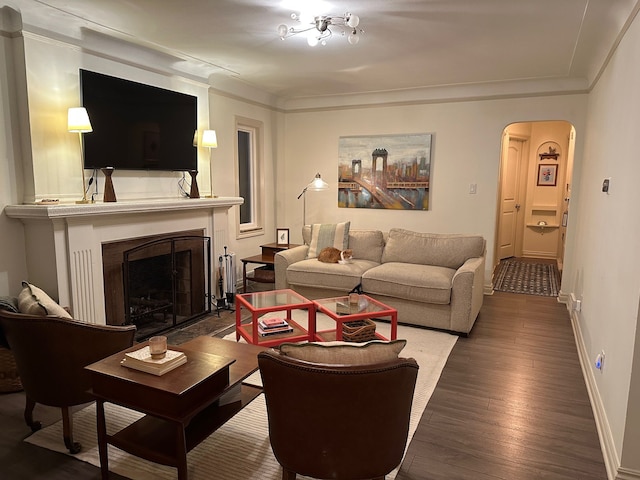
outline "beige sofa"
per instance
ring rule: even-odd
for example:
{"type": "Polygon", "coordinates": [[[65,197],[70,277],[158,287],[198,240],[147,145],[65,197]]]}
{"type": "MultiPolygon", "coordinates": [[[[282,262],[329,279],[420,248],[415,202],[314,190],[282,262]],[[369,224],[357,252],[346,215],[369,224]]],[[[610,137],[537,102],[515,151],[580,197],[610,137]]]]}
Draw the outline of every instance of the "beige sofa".
{"type": "Polygon", "coordinates": [[[470,332],[482,305],[486,247],[484,237],[477,235],[420,233],[401,229],[391,229],[387,234],[377,230],[350,230],[348,248],[353,249],[353,261],[348,264],[330,264],[319,262],[316,258],[306,259],[311,233],[308,226],[303,229],[304,245],[279,252],[275,255],[275,289],[290,288],[310,299],[340,296],[359,288],[368,295],[398,310],[398,319],[400,323],[434,328],[465,334],[470,332]]]}

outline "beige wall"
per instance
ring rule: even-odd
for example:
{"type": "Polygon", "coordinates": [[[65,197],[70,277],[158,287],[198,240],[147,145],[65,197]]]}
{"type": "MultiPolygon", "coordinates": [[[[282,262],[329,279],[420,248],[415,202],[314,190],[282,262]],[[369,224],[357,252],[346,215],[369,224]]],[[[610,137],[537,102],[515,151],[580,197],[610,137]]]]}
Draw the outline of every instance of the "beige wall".
{"type": "Polygon", "coordinates": [[[636,208],[640,203],[640,190],[637,184],[640,174],[638,126],[640,122],[640,97],[637,92],[640,81],[640,64],[637,60],[640,49],[640,19],[636,17],[589,97],[587,128],[577,128],[577,139],[584,138],[584,152],[576,155],[563,284],[582,301],[582,311],[574,314],[579,337],[587,366],[586,377],[595,399],[595,408],[605,414],[601,427],[605,445],[616,461],[623,460],[622,468],[634,470],[636,476],[623,478],[640,478],[640,424],[635,420],[640,403],[640,369],[636,368],[640,363],[640,347],[637,343],[638,315],[640,292],[640,251],[637,246],[640,235],[640,217],[636,208]],[[602,372],[594,370],[593,364],[596,356],[603,349],[606,355],[605,366],[602,372]],[[612,182],[607,195],[601,191],[602,180],[609,177],[612,182]],[[635,415],[626,415],[633,408],[635,415]]]}
{"type": "MultiPolygon", "coordinates": [[[[33,173],[25,176],[27,187],[23,202],[30,203],[46,198],[55,198],[66,203],[82,198],[81,153],[78,135],[67,133],[67,108],[81,105],[79,74],[81,68],[193,95],[198,98],[198,130],[209,129],[208,89],[207,85],[175,76],[159,74],[142,66],[135,66],[92,54],[77,47],[25,32],[25,59],[27,76],[28,102],[28,111],[30,119],[30,151],[33,159],[23,156],[26,173],[33,165],[33,173]]],[[[116,195],[119,200],[146,198],[158,198],[181,197],[178,182],[182,175],[178,172],[152,172],[116,170],[112,176],[116,195]]],[[[201,195],[210,194],[209,149],[200,148],[198,154],[198,184],[201,195]]],[[[98,179],[100,187],[104,186],[104,177],[100,172],[98,179]]],[[[86,170],[87,179],[92,172],[86,170]]],[[[101,190],[98,200],[103,199],[101,190]]]]}
{"type": "Polygon", "coordinates": [[[375,107],[287,114],[285,121],[286,141],[283,153],[278,160],[284,162],[284,183],[276,193],[278,204],[284,207],[278,210],[278,224],[290,228],[295,241],[301,241],[302,201],[295,198],[318,171],[331,186],[328,192],[311,192],[307,194],[307,223],[313,223],[351,220],[353,228],[373,228],[385,230],[396,227],[428,232],[480,233],[487,239],[488,251],[486,283],[490,282],[495,234],[501,140],[503,129],[514,121],[564,120],[583,128],[586,111],[586,95],[563,96],[426,104],[375,107]],[[338,140],[340,136],[390,134],[402,133],[433,133],[431,189],[431,209],[427,211],[402,211],[337,208],[337,176],[338,140]],[[477,183],[477,194],[469,194],[469,185],[477,183]]]}

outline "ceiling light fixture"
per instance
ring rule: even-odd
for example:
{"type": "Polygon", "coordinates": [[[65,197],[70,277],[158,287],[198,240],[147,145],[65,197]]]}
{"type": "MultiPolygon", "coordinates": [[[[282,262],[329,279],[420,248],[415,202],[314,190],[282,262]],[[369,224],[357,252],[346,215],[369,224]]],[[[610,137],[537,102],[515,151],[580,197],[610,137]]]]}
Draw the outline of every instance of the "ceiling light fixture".
{"type": "Polygon", "coordinates": [[[290,18],[302,24],[301,28],[288,27],[284,24],[279,25],[278,30],[279,35],[282,40],[291,36],[301,33],[307,33],[307,43],[311,46],[315,46],[319,43],[326,46],[326,40],[333,35],[332,27],[337,27],[342,36],[348,34],[348,42],[352,45],[358,44],[361,34],[365,32],[361,29],[357,28],[360,20],[358,16],[350,13],[346,13],[341,16],[327,15],[321,15],[306,19],[300,14],[292,13],[290,18]]]}

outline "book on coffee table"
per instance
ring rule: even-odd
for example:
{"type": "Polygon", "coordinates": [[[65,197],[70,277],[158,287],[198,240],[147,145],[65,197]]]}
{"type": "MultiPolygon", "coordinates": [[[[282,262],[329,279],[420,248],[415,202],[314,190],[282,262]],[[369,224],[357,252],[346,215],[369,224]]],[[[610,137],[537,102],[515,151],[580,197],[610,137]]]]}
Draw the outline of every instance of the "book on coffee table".
{"type": "Polygon", "coordinates": [[[186,363],[187,359],[186,355],[182,352],[168,349],[163,358],[152,358],[149,347],[147,346],[137,350],[125,353],[125,358],[121,361],[121,365],[130,368],[160,376],[186,363]]]}
{"type": "Polygon", "coordinates": [[[293,332],[293,327],[287,324],[287,325],[280,327],[276,328],[272,328],[264,329],[259,323],[258,328],[258,333],[262,336],[266,336],[284,333],[288,333],[293,332]]]}
{"type": "Polygon", "coordinates": [[[262,329],[267,330],[272,329],[289,327],[288,322],[284,318],[275,317],[271,318],[263,318],[259,319],[258,323],[262,329]]]}

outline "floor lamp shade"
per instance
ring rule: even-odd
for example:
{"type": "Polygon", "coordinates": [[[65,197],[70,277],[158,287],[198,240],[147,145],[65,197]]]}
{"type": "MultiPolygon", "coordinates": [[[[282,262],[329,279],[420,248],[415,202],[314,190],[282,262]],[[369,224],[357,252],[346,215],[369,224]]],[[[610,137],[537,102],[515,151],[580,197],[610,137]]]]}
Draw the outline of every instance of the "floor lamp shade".
{"type": "Polygon", "coordinates": [[[302,191],[298,196],[297,199],[303,198],[303,228],[306,224],[306,195],[307,191],[321,191],[328,190],[329,186],[327,182],[322,179],[320,173],[317,173],[314,178],[302,191]]]}

